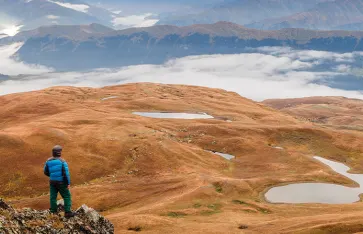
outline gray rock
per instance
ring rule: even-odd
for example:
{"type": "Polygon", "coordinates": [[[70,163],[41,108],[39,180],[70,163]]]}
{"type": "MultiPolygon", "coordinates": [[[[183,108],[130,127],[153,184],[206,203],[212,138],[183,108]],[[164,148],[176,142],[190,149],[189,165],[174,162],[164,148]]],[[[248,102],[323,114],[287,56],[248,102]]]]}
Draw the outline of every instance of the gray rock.
{"type": "Polygon", "coordinates": [[[3,201],[0,197],[0,209],[9,210],[7,209],[12,209],[9,205],[4,202],[6,201],[3,201]]]}
{"type": "Polygon", "coordinates": [[[63,212],[64,210],[64,200],[62,199],[60,200],[58,200],[57,203],[57,211],[59,212],[63,212]]]}
{"type": "Polygon", "coordinates": [[[82,214],[84,215],[89,219],[96,223],[99,221],[100,217],[100,216],[94,209],[87,207],[89,206],[83,205],[75,212],[78,214],[82,214]]]}
{"type": "MultiPolygon", "coordinates": [[[[49,210],[43,211],[39,211],[28,208],[20,210],[16,210],[0,199],[0,234],[19,234],[23,233],[46,234],[50,233],[53,234],[66,234],[70,233],[79,234],[110,234],[114,233],[114,227],[112,223],[93,209],[83,204],[76,212],[76,217],[69,219],[59,216],[51,214],[49,210]]],[[[62,206],[60,201],[58,205],[62,206]]]]}

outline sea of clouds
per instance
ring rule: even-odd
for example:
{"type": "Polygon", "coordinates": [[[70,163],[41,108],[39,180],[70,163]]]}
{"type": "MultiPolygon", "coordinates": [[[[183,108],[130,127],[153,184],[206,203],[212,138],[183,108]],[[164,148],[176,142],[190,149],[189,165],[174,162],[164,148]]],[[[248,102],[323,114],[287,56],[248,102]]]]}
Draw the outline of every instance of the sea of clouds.
{"type": "Polygon", "coordinates": [[[363,99],[363,81],[359,76],[355,76],[361,86],[351,90],[345,90],[329,85],[338,77],[343,77],[361,70],[359,61],[363,58],[363,53],[359,52],[341,54],[337,53],[318,51],[301,51],[288,48],[272,47],[253,49],[248,53],[232,55],[211,55],[193,56],[170,60],[161,65],[141,65],[125,67],[114,69],[99,69],[87,72],[68,72],[58,73],[49,68],[38,65],[27,65],[11,57],[21,45],[15,44],[13,45],[0,47],[0,73],[13,76],[10,80],[0,81],[0,95],[37,90],[53,86],[99,87],[138,82],[150,82],[170,84],[183,84],[203,86],[223,89],[236,92],[245,97],[258,101],[273,98],[287,98],[313,96],[342,96],[363,99]],[[14,76],[21,74],[27,75],[14,76]]]}

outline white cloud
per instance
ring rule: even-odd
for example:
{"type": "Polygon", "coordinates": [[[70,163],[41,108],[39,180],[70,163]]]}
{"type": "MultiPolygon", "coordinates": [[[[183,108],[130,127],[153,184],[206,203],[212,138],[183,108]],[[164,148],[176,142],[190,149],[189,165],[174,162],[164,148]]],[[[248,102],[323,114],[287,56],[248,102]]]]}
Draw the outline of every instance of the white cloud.
{"type": "Polygon", "coordinates": [[[54,20],[55,19],[59,19],[60,17],[59,16],[51,15],[47,15],[47,18],[50,19],[54,20]]]}
{"type": "Polygon", "coordinates": [[[43,66],[26,64],[22,62],[17,61],[11,57],[16,53],[16,52],[22,45],[22,43],[13,43],[15,44],[4,46],[0,46],[0,73],[2,74],[9,75],[30,74],[38,74],[51,71],[52,70],[43,66]]]}
{"type": "Polygon", "coordinates": [[[51,73],[29,76],[21,80],[11,80],[0,83],[0,94],[43,89],[52,86],[66,85],[77,86],[97,87],[138,82],[150,82],[172,84],[185,84],[219,88],[237,92],[241,95],[258,101],[270,98],[287,98],[311,96],[342,96],[363,99],[363,93],[358,91],[350,91],[331,88],[322,84],[316,84],[312,82],[324,80],[323,84],[330,79],[342,74],[340,70],[314,71],[315,61],[323,59],[329,59],[333,56],[338,58],[351,56],[332,53],[329,57],[313,51],[303,52],[290,50],[278,55],[255,53],[232,55],[213,55],[193,56],[169,61],[162,65],[142,65],[113,69],[100,69],[85,73],[72,72],[62,73],[51,73]],[[296,54],[305,54],[304,62],[297,58],[296,54]]]}
{"type": "Polygon", "coordinates": [[[323,59],[324,60],[328,60],[338,62],[353,62],[354,60],[354,56],[357,55],[361,55],[362,53],[363,52],[343,53],[337,53],[325,51],[305,50],[297,51],[292,49],[288,47],[259,47],[261,48],[254,49],[250,49],[250,51],[258,51],[256,52],[266,53],[277,56],[284,56],[288,57],[292,59],[298,59],[302,61],[308,61],[319,60],[323,59]]]}
{"type": "Polygon", "coordinates": [[[122,11],[122,10],[110,10],[111,12],[117,15],[118,15],[123,12],[122,11]]]}
{"type": "Polygon", "coordinates": [[[78,11],[85,13],[87,13],[89,8],[89,6],[88,5],[80,4],[75,4],[59,2],[50,0],[47,1],[50,2],[60,5],[60,6],[64,7],[78,11]]]}
{"type": "Polygon", "coordinates": [[[121,17],[115,17],[112,22],[115,25],[113,26],[118,26],[137,27],[149,27],[154,25],[160,20],[156,19],[150,19],[149,17],[153,16],[153,14],[149,13],[145,13],[147,14],[137,15],[132,15],[121,17]]]}
{"type": "Polygon", "coordinates": [[[346,64],[342,64],[338,65],[335,69],[336,71],[341,72],[349,72],[351,70],[351,66],[346,64]]]}

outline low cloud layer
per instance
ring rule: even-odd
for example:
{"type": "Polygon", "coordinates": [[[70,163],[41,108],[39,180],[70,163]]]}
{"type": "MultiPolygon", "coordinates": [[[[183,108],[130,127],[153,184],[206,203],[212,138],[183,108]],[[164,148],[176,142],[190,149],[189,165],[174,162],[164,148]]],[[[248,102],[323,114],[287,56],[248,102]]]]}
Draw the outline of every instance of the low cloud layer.
{"type": "Polygon", "coordinates": [[[52,70],[52,69],[44,67],[45,66],[35,65],[29,65],[22,62],[17,61],[16,59],[11,57],[16,53],[16,52],[22,45],[22,43],[16,43],[11,45],[5,46],[0,46],[0,74],[9,75],[30,74],[38,74],[48,72],[52,70]]]}
{"type": "MultiPolygon", "coordinates": [[[[193,56],[169,61],[162,65],[143,65],[114,69],[100,69],[85,73],[74,72],[60,73],[49,73],[19,77],[0,83],[0,95],[12,93],[43,89],[52,86],[74,86],[99,87],[137,82],[152,82],[170,84],[183,84],[196,85],[223,89],[236,92],[243,96],[259,101],[271,98],[285,98],[315,96],[342,96],[363,99],[363,91],[359,90],[345,90],[328,86],[337,77],[341,78],[357,69],[357,61],[361,59],[361,53],[342,54],[316,51],[297,51],[286,48],[261,48],[250,53],[234,55],[215,55],[193,56]]],[[[29,69],[36,74],[47,68],[37,67],[28,67],[22,63],[14,65],[29,69]]],[[[11,69],[14,64],[6,66],[11,69]]],[[[363,80],[358,80],[362,85],[363,80]]],[[[359,76],[354,79],[361,79],[359,76]]]]}

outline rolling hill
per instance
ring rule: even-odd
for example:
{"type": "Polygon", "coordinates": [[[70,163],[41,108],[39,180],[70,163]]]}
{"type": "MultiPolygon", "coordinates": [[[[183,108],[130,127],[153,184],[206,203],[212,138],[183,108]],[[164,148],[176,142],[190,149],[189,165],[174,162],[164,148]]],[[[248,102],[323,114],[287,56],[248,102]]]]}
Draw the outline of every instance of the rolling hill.
{"type": "Polygon", "coordinates": [[[318,154],[324,157],[344,162],[358,172],[362,171],[363,134],[359,131],[345,131],[299,120],[287,114],[223,90],[198,87],[164,85],[141,83],[95,89],[89,88],[55,87],[35,92],[13,94],[0,97],[0,187],[0,195],[7,198],[16,207],[48,208],[47,180],[42,171],[42,166],[54,144],[64,145],[64,157],[69,163],[73,182],[72,190],[75,206],[86,203],[100,211],[115,224],[116,233],[123,233],[137,228],[143,232],[178,233],[222,232],[239,233],[241,229],[253,233],[302,233],[346,230],[361,231],[362,204],[338,205],[304,204],[300,205],[268,204],[263,197],[264,190],[274,185],[298,181],[317,181],[353,185],[348,179],[337,174],[313,160],[312,156],[318,154]],[[204,112],[217,118],[204,120],[154,119],[134,115],[133,111],[168,111],[193,113],[204,112]],[[205,150],[233,154],[236,158],[230,161],[205,150]]]}
{"type": "Polygon", "coordinates": [[[310,97],[308,98],[286,99],[268,100],[264,101],[265,104],[296,117],[316,123],[337,127],[342,129],[363,130],[363,104],[362,100],[354,99],[350,99],[342,97],[310,97]]]}

